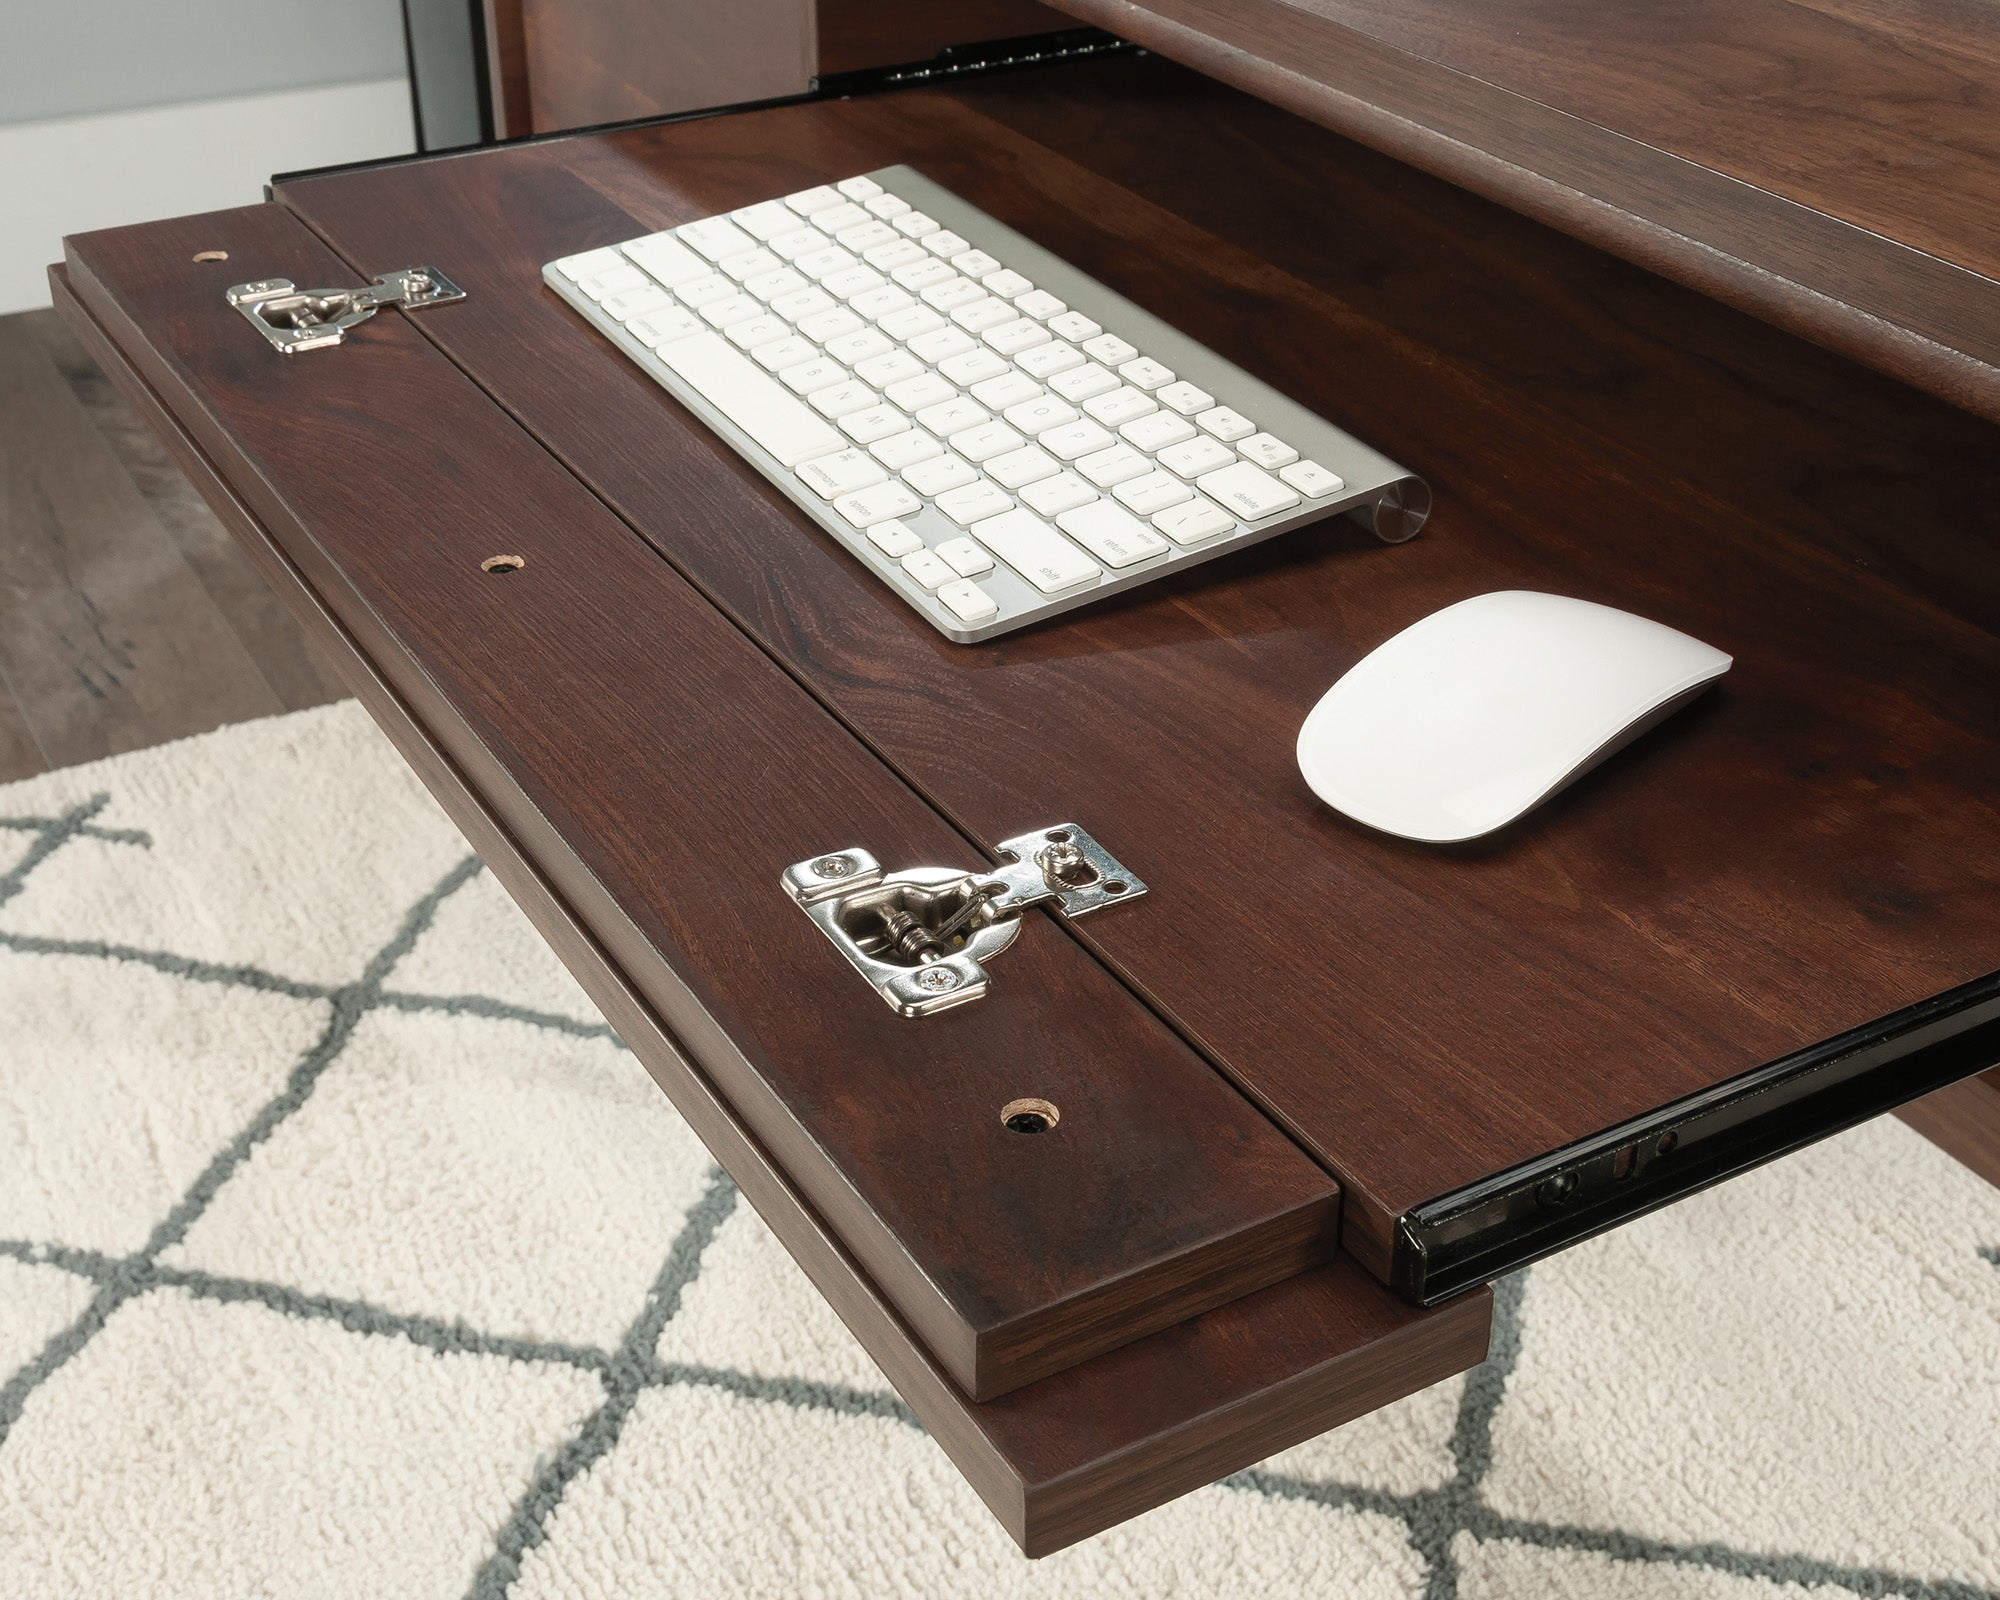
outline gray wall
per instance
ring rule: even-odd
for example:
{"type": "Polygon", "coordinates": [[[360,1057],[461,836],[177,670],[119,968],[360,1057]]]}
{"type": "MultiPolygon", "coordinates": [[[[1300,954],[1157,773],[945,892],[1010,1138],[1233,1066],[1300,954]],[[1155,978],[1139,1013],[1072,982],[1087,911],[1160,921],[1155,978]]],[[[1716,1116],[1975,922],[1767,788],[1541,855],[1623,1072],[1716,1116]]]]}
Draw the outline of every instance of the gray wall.
{"type": "Polygon", "coordinates": [[[403,76],[406,70],[399,0],[0,0],[0,124],[310,86],[403,76]]]}

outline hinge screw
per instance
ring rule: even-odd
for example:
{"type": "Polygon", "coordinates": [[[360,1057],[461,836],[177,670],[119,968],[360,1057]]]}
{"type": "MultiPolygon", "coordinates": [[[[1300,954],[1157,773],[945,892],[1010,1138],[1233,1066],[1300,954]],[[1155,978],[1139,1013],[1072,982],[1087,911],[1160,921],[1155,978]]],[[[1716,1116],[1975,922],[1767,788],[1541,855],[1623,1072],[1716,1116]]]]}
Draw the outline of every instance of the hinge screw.
{"type": "Polygon", "coordinates": [[[924,968],[917,973],[914,981],[920,986],[933,992],[943,992],[957,987],[959,982],[958,975],[950,969],[936,966],[930,966],[924,968]]]}
{"type": "Polygon", "coordinates": [[[844,855],[831,855],[815,860],[811,865],[811,869],[817,876],[827,879],[838,879],[848,875],[854,870],[854,863],[851,857],[844,855]]]}

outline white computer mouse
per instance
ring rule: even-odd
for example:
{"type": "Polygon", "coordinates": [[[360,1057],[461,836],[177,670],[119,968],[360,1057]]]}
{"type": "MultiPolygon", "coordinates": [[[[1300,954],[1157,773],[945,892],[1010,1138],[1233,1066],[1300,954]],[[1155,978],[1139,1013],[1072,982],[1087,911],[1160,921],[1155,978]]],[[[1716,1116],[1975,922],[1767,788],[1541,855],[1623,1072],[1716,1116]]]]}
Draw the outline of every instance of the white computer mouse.
{"type": "Polygon", "coordinates": [[[1362,823],[1403,837],[1442,844],[1478,838],[1518,818],[1686,702],[1730,668],[1732,657],[1674,629],[1603,605],[1546,593],[1507,590],[1471,598],[1425,617],[1379,646],[1334,684],[1305,719],[1296,750],[1306,782],[1324,802],[1362,823]]]}

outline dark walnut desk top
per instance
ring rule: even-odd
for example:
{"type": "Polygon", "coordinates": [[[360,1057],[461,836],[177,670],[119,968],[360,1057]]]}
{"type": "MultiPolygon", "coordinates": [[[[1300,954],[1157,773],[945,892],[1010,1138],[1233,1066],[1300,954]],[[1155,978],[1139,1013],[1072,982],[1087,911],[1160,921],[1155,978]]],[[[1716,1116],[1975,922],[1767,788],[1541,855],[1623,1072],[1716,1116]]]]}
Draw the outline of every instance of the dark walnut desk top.
{"type": "Polygon", "coordinates": [[[1048,1549],[1478,1359],[1484,1296],[1418,1314],[1355,1270],[1409,1277],[1417,1225],[1497,1184],[1511,1205],[1563,1161],[1610,1211],[1555,1210],[1539,1250],[1992,1060],[1983,981],[1999,966],[2000,580],[1989,557],[2000,484],[1995,428],[1164,62],[1128,60],[485,151],[284,183],[275,205],[75,239],[58,294],[304,612],[318,617],[377,715],[1024,1545],[1048,1549]],[[1432,478],[1439,509],[1418,541],[1388,550],[1338,528],[1307,532],[1053,625],[970,650],[943,643],[540,286],[543,260],[896,160],[912,163],[1432,478]],[[1295,727],[1324,686],[1379,640],[1438,605],[1501,586],[1557,589],[1657,616],[1737,655],[1725,688],[1508,833],[1473,848],[1433,851],[1355,829],[1313,803],[1291,764],[1295,727]],[[924,1023],[896,1020],[775,890],[784,864],[851,842],[895,865],[976,863],[982,848],[1056,817],[1087,825],[1154,887],[1151,897],[1071,928],[1041,917],[998,962],[988,999],[924,1023]],[[225,284],[268,275],[336,285],[421,261],[447,271],[469,298],[411,319],[382,315],[338,348],[281,361],[220,303],[225,284]],[[1777,1062],[1822,1110],[1803,1132],[1743,1084],[1777,1062]],[[997,1104],[1028,1091],[1065,1105],[1046,1142],[1000,1131],[997,1104]],[[1907,1047],[1882,1021],[1931,1026],[1942,1042],[1855,1091],[1854,1064],[1907,1047]],[[528,557],[505,579],[477,565],[500,551],[528,557]],[[1322,1266],[1336,1202],[1344,1256],[1322,1266]]]}
{"type": "Polygon", "coordinates": [[[1051,4],[1963,405],[2000,420],[2000,38],[1990,6],[1958,0],[1050,0],[1051,4]]]}

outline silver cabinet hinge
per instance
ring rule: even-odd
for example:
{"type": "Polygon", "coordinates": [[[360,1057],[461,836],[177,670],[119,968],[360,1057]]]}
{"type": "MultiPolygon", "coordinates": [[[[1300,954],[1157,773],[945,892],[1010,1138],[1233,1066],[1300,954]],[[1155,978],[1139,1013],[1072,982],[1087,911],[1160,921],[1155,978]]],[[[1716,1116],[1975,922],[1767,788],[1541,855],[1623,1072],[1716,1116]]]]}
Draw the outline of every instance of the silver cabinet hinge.
{"type": "Polygon", "coordinates": [[[984,964],[1011,944],[1021,931],[1021,910],[1047,901],[1071,918],[1144,895],[1147,887],[1083,830],[1065,822],[1001,843],[1002,866],[986,871],[922,867],[887,874],[872,853],[856,847],[827,853],[789,867],[782,876],[783,888],[893,1009],[906,1016],[927,1015],[983,996],[989,979],[984,964]]]}
{"type": "Polygon", "coordinates": [[[341,343],[347,331],[389,305],[413,311],[465,298],[464,292],[431,267],[411,267],[380,275],[370,286],[354,289],[299,289],[288,279],[261,280],[234,286],[226,291],[227,303],[237,308],[281,353],[288,354],[341,343]]]}

